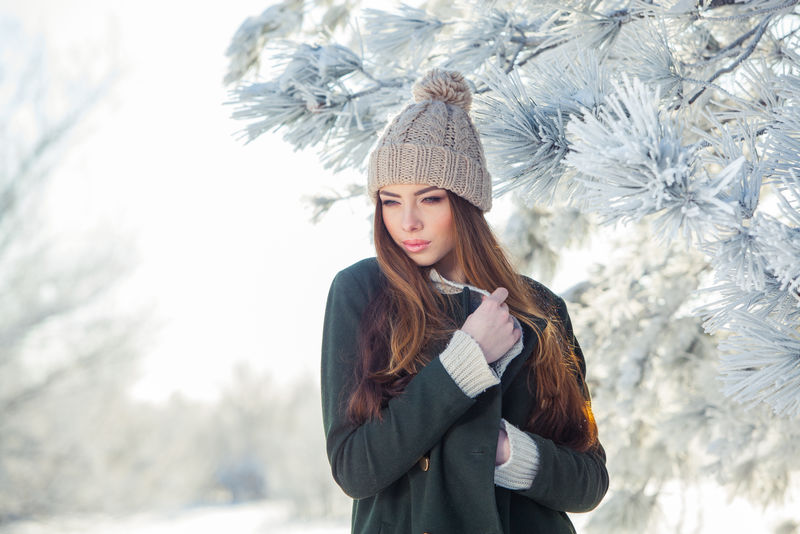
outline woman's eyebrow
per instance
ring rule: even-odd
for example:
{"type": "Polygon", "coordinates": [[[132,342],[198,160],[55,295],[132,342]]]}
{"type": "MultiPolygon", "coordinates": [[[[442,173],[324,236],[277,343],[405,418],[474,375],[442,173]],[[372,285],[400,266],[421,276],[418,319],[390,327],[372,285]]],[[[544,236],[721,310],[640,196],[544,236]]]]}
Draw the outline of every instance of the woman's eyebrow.
{"type": "MultiPolygon", "coordinates": [[[[436,186],[432,186],[420,190],[415,192],[413,195],[418,196],[434,190],[442,189],[436,186]]],[[[381,190],[378,194],[394,197],[400,197],[399,194],[392,193],[388,191],[381,190]]]]}

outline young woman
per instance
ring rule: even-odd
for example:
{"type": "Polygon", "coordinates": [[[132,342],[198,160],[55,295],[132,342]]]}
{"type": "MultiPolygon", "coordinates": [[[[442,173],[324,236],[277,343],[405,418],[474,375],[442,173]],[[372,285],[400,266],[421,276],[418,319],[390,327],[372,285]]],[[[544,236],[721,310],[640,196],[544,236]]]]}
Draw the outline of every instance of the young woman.
{"type": "Polygon", "coordinates": [[[434,69],[413,87],[415,99],[387,126],[369,160],[368,191],[375,201],[374,236],[377,257],[365,259],[339,272],[332,282],[326,308],[322,346],[322,403],[328,455],[334,479],[353,500],[352,532],[375,534],[566,533],[575,531],[565,512],[585,512],[597,506],[607,490],[608,477],[586,386],[584,358],[572,330],[564,301],[537,282],[514,272],[482,214],[491,207],[491,185],[480,140],[469,115],[472,94],[460,73],[434,69]]]}

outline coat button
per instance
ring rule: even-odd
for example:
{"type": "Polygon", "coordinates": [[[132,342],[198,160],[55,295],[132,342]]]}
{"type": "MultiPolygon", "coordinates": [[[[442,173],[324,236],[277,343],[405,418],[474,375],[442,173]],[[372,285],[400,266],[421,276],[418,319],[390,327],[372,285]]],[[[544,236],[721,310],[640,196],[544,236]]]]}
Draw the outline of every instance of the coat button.
{"type": "MultiPolygon", "coordinates": [[[[421,469],[421,470],[425,472],[429,470],[430,464],[430,460],[428,456],[422,456],[418,462],[421,469]]],[[[429,533],[425,533],[423,534],[427,534],[429,533]]]]}

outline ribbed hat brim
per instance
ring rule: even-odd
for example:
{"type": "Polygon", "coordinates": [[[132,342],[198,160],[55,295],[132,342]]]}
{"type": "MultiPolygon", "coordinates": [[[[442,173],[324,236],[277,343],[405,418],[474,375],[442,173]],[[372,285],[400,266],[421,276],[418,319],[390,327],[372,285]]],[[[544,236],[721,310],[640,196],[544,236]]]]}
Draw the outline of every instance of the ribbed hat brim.
{"type": "Polygon", "coordinates": [[[393,144],[377,148],[370,155],[368,171],[368,191],[373,200],[377,200],[377,190],[384,186],[394,184],[409,184],[424,183],[447,189],[471,202],[484,212],[491,208],[490,178],[486,169],[479,162],[441,146],[428,146],[412,144],[393,144]],[[482,186],[489,183],[489,187],[482,186]]]}

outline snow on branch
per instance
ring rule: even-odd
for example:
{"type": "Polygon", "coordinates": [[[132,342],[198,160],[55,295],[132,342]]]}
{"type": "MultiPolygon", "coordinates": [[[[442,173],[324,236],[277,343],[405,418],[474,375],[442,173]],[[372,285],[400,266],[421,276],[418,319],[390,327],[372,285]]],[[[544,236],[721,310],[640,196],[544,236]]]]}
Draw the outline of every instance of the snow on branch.
{"type": "Polygon", "coordinates": [[[385,125],[387,110],[398,106],[405,98],[396,91],[400,87],[406,87],[414,77],[377,79],[367,71],[360,57],[347,47],[338,44],[316,45],[285,43],[283,52],[276,53],[273,59],[277,62],[283,61],[283,71],[276,79],[261,83],[240,84],[232,93],[230,104],[236,105],[232,118],[251,121],[242,132],[248,142],[266,132],[285,128],[284,138],[297,149],[320,145],[324,166],[338,170],[353,165],[363,165],[379,130],[385,125]],[[360,77],[359,81],[351,80],[356,74],[360,77]]]}
{"type": "Polygon", "coordinates": [[[769,270],[774,273],[781,285],[781,289],[786,289],[796,294],[800,288],[800,228],[788,226],[775,218],[765,214],[757,214],[753,227],[753,233],[759,241],[760,253],[764,259],[769,270]]]}
{"type": "Polygon", "coordinates": [[[510,69],[514,67],[522,51],[535,49],[547,43],[547,36],[538,31],[554,10],[545,5],[533,18],[527,18],[518,13],[493,8],[487,13],[462,22],[463,29],[455,35],[442,41],[439,46],[445,51],[446,59],[441,65],[445,68],[451,68],[471,72],[480,71],[483,66],[494,61],[499,61],[510,69]]]}
{"type": "Polygon", "coordinates": [[[401,3],[398,14],[376,9],[366,9],[362,10],[365,30],[365,45],[370,54],[391,61],[395,61],[401,58],[412,57],[411,63],[418,66],[424,55],[433,45],[436,36],[445,24],[437,18],[428,15],[426,11],[401,3]]]}
{"type": "Polygon", "coordinates": [[[771,118],[767,156],[770,163],[770,171],[778,178],[788,179],[796,183],[800,173],[800,76],[785,75],[778,77],[774,80],[777,88],[776,95],[779,100],[780,104],[771,109],[771,118]]]}
{"type": "MultiPolygon", "coordinates": [[[[234,118],[250,122],[241,134],[249,141],[268,131],[284,128],[284,138],[296,148],[316,146],[327,169],[364,168],[371,146],[390,115],[407,102],[410,86],[429,67],[456,68],[476,83],[474,113],[485,147],[496,195],[518,190],[528,203],[552,202],[560,192],[583,211],[598,214],[604,224],[650,219],[656,236],[669,241],[679,235],[708,255],[714,279],[708,302],[698,309],[708,333],[730,331],[739,347],[748,334],[763,353],[765,325],[777,324],[795,334],[800,320],[800,179],[800,37],[798,0],[667,0],[660,3],[578,0],[483,4],[477,0],[440,8],[451,20],[403,4],[395,13],[371,9],[364,10],[366,53],[360,54],[341,44],[286,44],[286,53],[270,59],[283,72],[266,82],[242,84],[233,92],[234,118]],[[742,330],[748,316],[755,327],[742,330]]],[[[287,0],[258,17],[243,24],[229,48],[232,81],[256,65],[264,42],[287,29],[300,0],[287,0]]],[[[781,414],[797,414],[797,403],[786,391],[800,387],[793,381],[775,393],[765,386],[754,389],[728,387],[738,398],[768,402],[781,414]]],[[[726,378],[752,376],[759,385],[777,374],[736,370],[726,378]]],[[[322,212],[335,198],[318,203],[322,212]]]]}
{"type": "Polygon", "coordinates": [[[562,113],[559,108],[549,108],[538,104],[529,94],[517,71],[512,71],[507,77],[497,69],[488,71],[486,82],[492,89],[492,94],[485,95],[482,101],[484,108],[474,110],[485,141],[487,155],[494,174],[496,183],[495,194],[501,194],[513,188],[522,187],[525,192],[538,199],[552,199],[563,172],[562,161],[568,150],[568,144],[565,137],[562,113]]]}
{"type": "Polygon", "coordinates": [[[638,220],[645,216],[658,213],[655,223],[657,235],[672,240],[679,229],[688,240],[693,234],[700,239],[711,226],[723,223],[734,224],[736,211],[722,196],[737,176],[744,159],[738,158],[713,177],[698,171],[696,151],[684,144],[682,125],[659,108],[660,90],[650,88],[638,80],[625,77],[596,115],[587,115],[581,120],[573,120],[566,126],[573,143],[565,161],[580,173],[576,178],[581,184],[574,197],[586,209],[599,214],[603,223],[638,220]]]}
{"type": "Polygon", "coordinates": [[[725,394],[750,406],[763,402],[770,404],[777,415],[795,416],[800,415],[800,338],[796,329],[776,322],[768,318],[761,318],[735,310],[731,323],[731,329],[736,333],[720,343],[722,380],[725,394]]]}
{"type": "Polygon", "coordinates": [[[236,31],[225,53],[229,60],[229,65],[224,80],[225,84],[238,83],[249,71],[258,67],[262,50],[269,39],[284,37],[302,23],[302,1],[294,0],[288,0],[269,7],[258,16],[247,17],[236,31]]]}
{"type": "Polygon", "coordinates": [[[497,67],[487,66],[486,76],[481,78],[492,91],[481,99],[483,106],[475,111],[495,178],[496,194],[500,195],[518,187],[534,201],[551,202],[566,169],[562,163],[570,148],[565,135],[564,124],[571,115],[583,116],[586,112],[590,114],[601,105],[610,89],[609,77],[592,52],[586,52],[570,58],[563,55],[551,55],[550,61],[531,65],[523,69],[512,70],[507,76],[497,67]],[[521,79],[520,70],[525,71],[526,81],[521,79]]]}
{"type": "Polygon", "coordinates": [[[638,24],[630,26],[628,32],[623,33],[616,43],[613,53],[623,65],[626,75],[637,78],[648,85],[659,88],[659,95],[665,99],[680,100],[684,79],[678,62],[674,56],[667,37],[667,31],[663,23],[658,28],[656,23],[646,18],[638,24]]]}
{"type": "Polygon", "coordinates": [[[713,256],[712,260],[718,280],[733,280],[740,290],[751,291],[749,290],[761,291],[765,289],[768,280],[772,278],[769,274],[768,266],[759,242],[749,228],[744,226],[732,232],[729,237],[723,238],[713,244],[707,251],[713,256]]]}
{"type": "Polygon", "coordinates": [[[736,282],[728,280],[723,281],[717,285],[699,290],[699,296],[712,295],[711,300],[693,311],[704,319],[703,326],[706,332],[712,334],[728,328],[733,316],[734,312],[742,312],[754,317],[763,319],[770,316],[781,322],[796,322],[800,316],[797,306],[797,299],[787,292],[781,289],[778,281],[773,277],[765,275],[764,289],[743,290],[736,282]]]}

